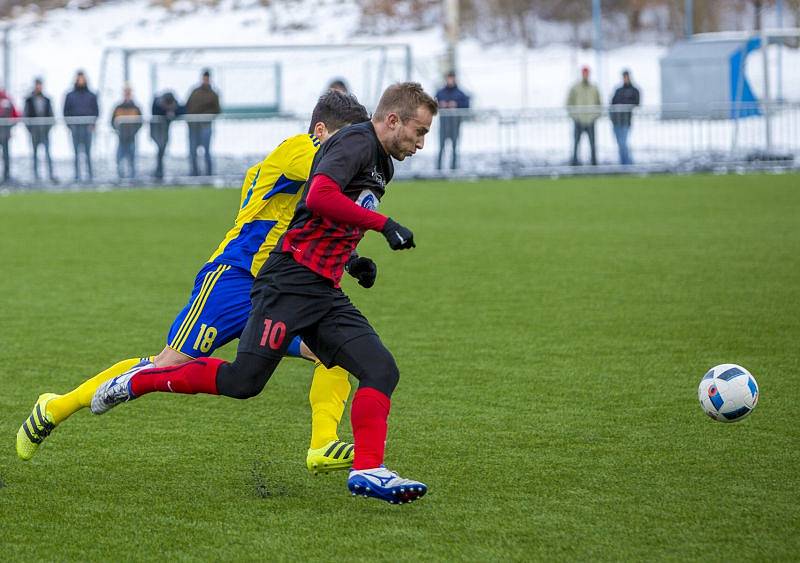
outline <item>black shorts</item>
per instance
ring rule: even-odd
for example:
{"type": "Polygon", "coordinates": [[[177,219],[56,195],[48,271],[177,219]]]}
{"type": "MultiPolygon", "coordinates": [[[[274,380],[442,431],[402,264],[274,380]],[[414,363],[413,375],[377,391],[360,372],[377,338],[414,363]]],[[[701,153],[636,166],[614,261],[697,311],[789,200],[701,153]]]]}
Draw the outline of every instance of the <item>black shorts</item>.
{"type": "Polygon", "coordinates": [[[376,333],[365,317],[351,302],[341,289],[333,287],[332,282],[296,262],[289,254],[272,253],[257,276],[251,293],[252,309],[246,326],[241,336],[238,351],[277,360],[284,356],[289,343],[298,335],[327,367],[332,367],[334,358],[339,350],[346,342],[362,336],[376,333]]]}

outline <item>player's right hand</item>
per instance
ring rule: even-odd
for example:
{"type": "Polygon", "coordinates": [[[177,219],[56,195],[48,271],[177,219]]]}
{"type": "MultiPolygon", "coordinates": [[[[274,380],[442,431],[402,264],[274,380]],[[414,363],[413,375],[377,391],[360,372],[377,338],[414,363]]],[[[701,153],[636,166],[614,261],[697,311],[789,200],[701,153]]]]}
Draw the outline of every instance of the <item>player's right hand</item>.
{"type": "Polygon", "coordinates": [[[416,246],[413,239],[413,234],[411,230],[401,225],[392,219],[388,218],[382,231],[381,231],[389,244],[390,248],[393,250],[409,249],[416,246]]]}
{"type": "Polygon", "coordinates": [[[352,276],[358,280],[359,285],[365,288],[369,288],[374,285],[377,275],[377,266],[373,260],[365,257],[360,257],[355,254],[353,254],[345,265],[345,270],[352,276]]]}

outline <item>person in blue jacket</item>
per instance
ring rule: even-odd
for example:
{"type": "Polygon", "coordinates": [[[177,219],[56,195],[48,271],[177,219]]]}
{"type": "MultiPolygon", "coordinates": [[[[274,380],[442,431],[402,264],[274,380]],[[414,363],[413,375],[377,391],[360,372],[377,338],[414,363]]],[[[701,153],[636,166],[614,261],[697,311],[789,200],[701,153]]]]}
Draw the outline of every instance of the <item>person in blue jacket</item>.
{"type": "Polygon", "coordinates": [[[632,122],[632,113],[634,108],[640,105],[640,91],[632,84],[629,71],[625,69],[622,73],[623,83],[614,93],[609,110],[609,114],[613,127],[614,134],[618,145],[620,162],[623,166],[633,164],[628,145],[628,139],[632,122]]]}
{"type": "Polygon", "coordinates": [[[439,114],[439,132],[440,146],[437,163],[437,169],[441,170],[444,150],[448,139],[451,144],[451,169],[456,169],[458,165],[458,143],[460,124],[464,117],[463,112],[448,112],[447,110],[466,109],[470,107],[470,97],[457,87],[455,71],[449,71],[446,76],[446,85],[435,94],[440,109],[445,110],[439,114]]]}
{"type": "Polygon", "coordinates": [[[96,94],[89,90],[85,73],[80,69],[76,74],[74,88],[66,96],[63,108],[63,113],[72,136],[74,152],[75,180],[80,182],[80,151],[85,154],[88,178],[91,182],[93,176],[91,153],[91,147],[95,126],[95,122],[99,115],[99,108],[96,94]]]}

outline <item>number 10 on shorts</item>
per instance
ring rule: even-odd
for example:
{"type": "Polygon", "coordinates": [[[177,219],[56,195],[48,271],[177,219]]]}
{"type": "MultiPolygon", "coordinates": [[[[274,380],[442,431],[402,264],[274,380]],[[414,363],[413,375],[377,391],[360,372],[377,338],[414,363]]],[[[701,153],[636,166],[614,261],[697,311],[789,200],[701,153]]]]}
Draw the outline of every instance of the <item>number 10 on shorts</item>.
{"type": "Polygon", "coordinates": [[[279,350],[286,335],[286,325],[280,321],[273,323],[272,319],[264,319],[264,330],[260,342],[260,346],[263,347],[267,345],[273,350],[279,350]]]}

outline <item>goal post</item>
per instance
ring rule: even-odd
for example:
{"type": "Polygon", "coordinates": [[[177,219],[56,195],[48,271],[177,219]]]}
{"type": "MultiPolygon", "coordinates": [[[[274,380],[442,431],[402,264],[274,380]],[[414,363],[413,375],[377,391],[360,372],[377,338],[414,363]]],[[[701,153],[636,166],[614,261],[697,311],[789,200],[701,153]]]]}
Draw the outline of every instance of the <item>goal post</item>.
{"type": "Polygon", "coordinates": [[[307,112],[332,79],[343,79],[366,107],[374,107],[385,87],[394,82],[411,80],[413,65],[411,45],[399,43],[349,43],[332,45],[316,44],[133,47],[109,47],[103,51],[98,88],[103,96],[118,97],[124,83],[131,83],[140,98],[154,95],[168,89],[174,91],[179,99],[184,100],[191,89],[198,84],[203,69],[210,69],[212,82],[219,91],[224,113],[236,115],[307,112]]]}

